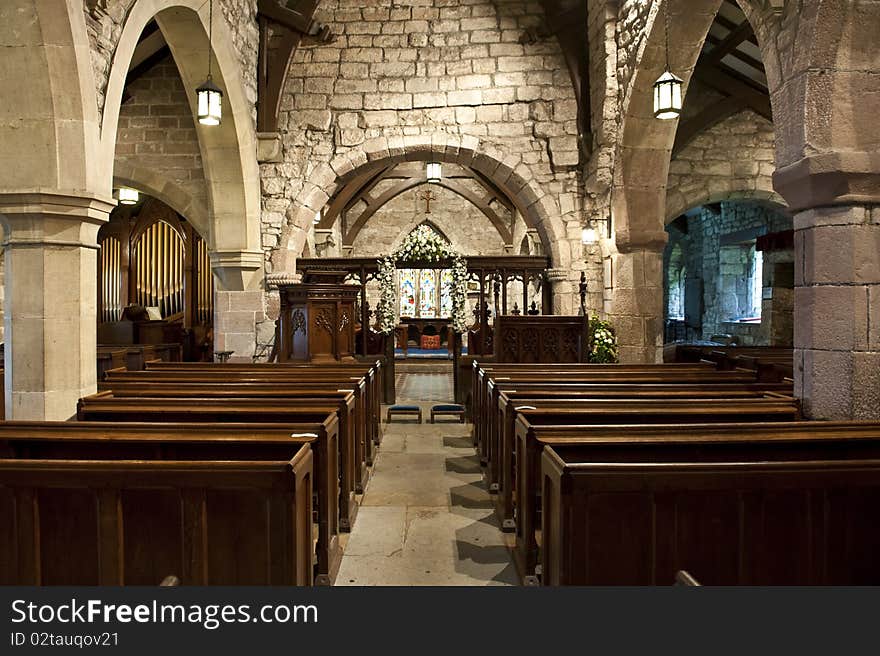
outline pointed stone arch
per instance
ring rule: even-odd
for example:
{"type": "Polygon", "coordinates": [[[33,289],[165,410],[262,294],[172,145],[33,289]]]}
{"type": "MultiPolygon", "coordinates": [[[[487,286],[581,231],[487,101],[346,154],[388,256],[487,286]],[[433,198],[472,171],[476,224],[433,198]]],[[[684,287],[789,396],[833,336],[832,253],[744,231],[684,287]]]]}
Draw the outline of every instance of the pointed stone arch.
{"type": "Polygon", "coordinates": [[[471,168],[484,176],[503,192],[519,212],[529,228],[536,229],[549,254],[554,267],[568,269],[571,264],[571,253],[558,204],[540,185],[520,155],[507,153],[496,146],[473,137],[438,133],[430,136],[406,137],[380,137],[336,157],[328,163],[318,165],[307,179],[298,195],[293,199],[278,247],[271,256],[272,278],[284,279],[295,270],[296,254],[300,252],[313,219],[341,187],[353,179],[404,161],[436,161],[452,163],[471,168]]]}
{"type": "MultiPolygon", "coordinates": [[[[222,16],[214,16],[213,37],[214,81],[223,91],[223,121],[219,127],[196,126],[208,192],[208,203],[203,232],[216,265],[227,263],[260,275],[263,261],[260,232],[261,198],[252,102],[247,100],[231,31],[222,16]]],[[[101,127],[101,149],[104,174],[110,178],[114,175],[114,153],[120,106],[128,68],[141,32],[150,20],[156,19],[170,48],[195,116],[195,88],[203,81],[206,74],[208,46],[208,3],[203,0],[137,0],[129,11],[111,66],[101,127]]],[[[232,276],[227,282],[235,286],[254,287],[258,277],[235,283],[232,276]]]]}

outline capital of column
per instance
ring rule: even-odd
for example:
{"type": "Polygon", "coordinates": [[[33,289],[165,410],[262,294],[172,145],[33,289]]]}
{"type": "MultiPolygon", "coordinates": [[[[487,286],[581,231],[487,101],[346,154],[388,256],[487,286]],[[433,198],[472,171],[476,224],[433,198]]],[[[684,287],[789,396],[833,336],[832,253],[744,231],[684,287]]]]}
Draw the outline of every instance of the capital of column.
{"type": "Polygon", "coordinates": [[[267,287],[271,289],[276,289],[281,285],[301,283],[301,273],[284,271],[282,272],[275,272],[267,275],[266,278],[267,287]]]}
{"type": "Polygon", "coordinates": [[[224,291],[246,291],[258,289],[265,266],[263,251],[210,251],[209,256],[213,272],[219,280],[224,291]]]}
{"type": "Polygon", "coordinates": [[[552,268],[546,270],[546,277],[547,281],[553,283],[565,281],[569,280],[569,270],[560,268],[552,268]]]}
{"type": "Polygon", "coordinates": [[[773,187],[784,197],[791,211],[795,212],[823,206],[840,205],[880,204],[880,152],[831,152],[811,155],[777,169],[773,175],[773,187]]]}
{"type": "Polygon", "coordinates": [[[114,199],[97,195],[56,193],[36,190],[0,194],[0,218],[5,228],[4,245],[17,246],[47,245],[92,248],[97,248],[97,234],[99,227],[109,219],[109,214],[117,203],[114,199]]]}

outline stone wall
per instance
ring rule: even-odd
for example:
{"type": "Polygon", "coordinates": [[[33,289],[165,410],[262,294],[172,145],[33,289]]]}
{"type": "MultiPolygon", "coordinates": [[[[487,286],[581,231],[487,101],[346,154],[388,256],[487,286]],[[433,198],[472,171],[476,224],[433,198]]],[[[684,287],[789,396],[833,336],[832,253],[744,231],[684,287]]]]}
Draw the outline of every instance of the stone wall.
{"type": "Polygon", "coordinates": [[[453,248],[463,255],[504,255],[505,251],[503,240],[488,218],[471,203],[457,194],[441,187],[432,186],[431,190],[436,198],[431,204],[431,214],[425,214],[425,202],[421,197],[425,187],[414,189],[402,194],[385,205],[370,218],[353,243],[351,257],[369,257],[392,252],[415,227],[426,221],[433,223],[440,232],[448,238],[453,248]]]}
{"type": "MultiPolygon", "coordinates": [[[[664,260],[666,282],[675,277],[670,270],[670,259],[676,265],[673,255],[677,247],[681,249],[686,270],[686,285],[702,285],[703,311],[700,331],[688,335],[688,339],[707,339],[716,334],[738,334],[743,345],[791,345],[793,294],[793,279],[785,273],[785,264],[793,262],[793,250],[762,252],[763,264],[761,287],[772,290],[772,297],[761,301],[761,323],[747,323],[733,321],[749,314],[750,303],[753,299],[750,275],[754,250],[747,245],[757,236],[792,229],[791,218],[780,212],[752,202],[722,202],[719,206],[703,207],[687,214],[686,232],[680,231],[678,223],[669,227],[670,240],[667,245],[664,260]]],[[[667,309],[670,300],[667,289],[667,309]]]]}
{"type": "Polygon", "coordinates": [[[120,111],[116,147],[116,162],[154,171],[166,179],[175,183],[202,207],[207,207],[207,190],[195,124],[183,85],[173,58],[169,56],[141,77],[128,86],[129,100],[123,103],[120,111]]]}
{"type": "Polygon", "coordinates": [[[334,43],[299,48],[292,62],[284,93],[279,124],[283,147],[283,164],[262,164],[264,244],[267,251],[275,248],[290,205],[314,167],[377,137],[428,136],[440,133],[475,136],[507,153],[521,155],[541,192],[550,197],[566,225],[566,241],[578,242],[582,212],[577,131],[577,108],[568,70],[557,42],[553,39],[522,46],[518,41],[525,28],[537,25],[544,19],[539,2],[515,2],[424,0],[396,4],[386,0],[368,5],[350,0],[330,0],[321,3],[316,17],[339,35],[334,43]]]}
{"type": "MultiPolygon", "coordinates": [[[[716,202],[730,197],[769,199],[782,204],[782,199],[773,192],[772,177],[774,169],[774,125],[751,110],[743,110],[700,133],[671,159],[667,187],[667,220],[673,220],[684,211],[706,202],[716,202]]],[[[683,121],[717,98],[717,94],[694,82],[688,92],[683,121]]]]}

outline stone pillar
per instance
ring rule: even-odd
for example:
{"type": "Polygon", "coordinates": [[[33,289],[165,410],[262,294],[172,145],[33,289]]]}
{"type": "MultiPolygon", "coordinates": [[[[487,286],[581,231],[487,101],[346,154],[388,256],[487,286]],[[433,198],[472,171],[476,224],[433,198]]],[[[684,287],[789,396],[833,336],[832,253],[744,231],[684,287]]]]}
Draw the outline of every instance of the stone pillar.
{"type": "Polygon", "coordinates": [[[852,204],[804,210],[795,214],[795,279],[794,370],[796,395],[802,399],[805,415],[818,419],[880,419],[880,209],[875,205],[852,204]]]}
{"type": "MultiPolygon", "coordinates": [[[[570,271],[566,269],[556,268],[547,269],[546,276],[546,284],[550,284],[552,301],[552,314],[559,315],[570,315],[576,313],[576,308],[573,309],[572,299],[577,289],[575,285],[573,288],[570,278],[570,271]]],[[[544,307],[543,312],[549,314],[548,309],[544,307]]]]}
{"type": "Polygon", "coordinates": [[[663,335],[662,331],[663,303],[663,249],[646,248],[617,253],[611,256],[610,268],[611,280],[604,283],[612,292],[607,314],[615,329],[618,338],[620,361],[624,363],[650,363],[662,361],[663,335]]]}
{"type": "Polygon", "coordinates": [[[250,362],[257,346],[257,325],[265,321],[266,317],[264,292],[262,286],[264,267],[264,257],[262,252],[232,251],[210,253],[215,282],[214,328],[214,352],[234,351],[229,361],[250,362]]]}
{"type": "Polygon", "coordinates": [[[114,203],[109,199],[45,193],[0,194],[0,219],[4,224],[5,272],[5,398],[7,419],[40,420],[66,420],[75,415],[77,399],[96,391],[97,234],[101,224],[107,220],[114,203]]]}

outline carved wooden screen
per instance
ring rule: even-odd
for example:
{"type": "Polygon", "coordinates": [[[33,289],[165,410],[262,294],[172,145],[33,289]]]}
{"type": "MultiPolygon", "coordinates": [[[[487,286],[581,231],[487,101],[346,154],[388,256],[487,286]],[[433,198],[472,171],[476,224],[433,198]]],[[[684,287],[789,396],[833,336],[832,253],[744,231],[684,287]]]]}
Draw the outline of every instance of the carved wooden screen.
{"type": "Polygon", "coordinates": [[[184,241],[178,232],[166,221],[157,221],[144,230],[133,246],[132,257],[132,274],[134,278],[134,295],[133,302],[140,305],[159,307],[163,319],[178,314],[183,313],[185,305],[184,283],[185,273],[184,267],[185,249],[184,241]]]}
{"type": "Polygon", "coordinates": [[[104,322],[117,321],[121,319],[123,304],[123,292],[122,245],[119,239],[110,235],[101,241],[99,254],[100,262],[100,271],[101,291],[100,303],[101,313],[100,320],[104,322]]]}

